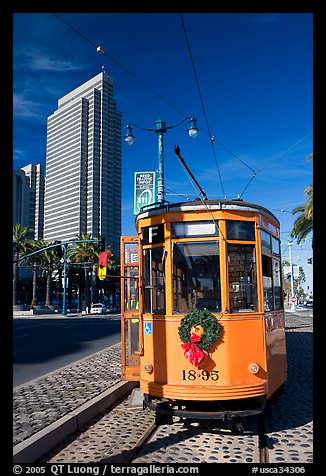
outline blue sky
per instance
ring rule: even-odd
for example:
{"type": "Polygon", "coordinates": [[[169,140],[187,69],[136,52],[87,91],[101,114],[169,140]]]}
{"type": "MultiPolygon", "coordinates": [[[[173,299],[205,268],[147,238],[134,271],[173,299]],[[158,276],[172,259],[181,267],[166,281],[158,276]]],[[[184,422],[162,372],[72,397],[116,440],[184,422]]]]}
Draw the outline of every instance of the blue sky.
{"type": "MultiPolygon", "coordinates": [[[[291,210],[305,201],[304,189],[312,183],[313,163],[306,158],[312,152],[313,124],[312,96],[313,72],[313,15],[309,13],[183,13],[130,13],[40,13],[15,13],[14,18],[13,61],[14,117],[14,169],[33,163],[45,163],[47,117],[57,109],[57,100],[103,70],[114,79],[117,108],[122,114],[123,128],[129,121],[144,128],[151,128],[158,118],[173,126],[194,113],[200,130],[197,139],[188,138],[187,121],[167,131],[164,137],[166,199],[173,202],[196,197],[196,192],[174,154],[173,147],[178,143],[183,157],[210,199],[238,198],[267,207],[277,216],[281,224],[283,257],[288,260],[289,252],[288,241],[295,217],[291,210]],[[95,48],[100,45],[107,55],[100,55],[95,48]],[[210,134],[216,137],[212,148],[210,134]]],[[[133,172],[156,170],[158,165],[157,138],[155,133],[134,128],[134,145],[122,144],[122,234],[134,234],[133,199],[133,172]]],[[[300,246],[294,243],[292,247],[293,262],[304,267],[308,284],[312,290],[312,266],[307,264],[307,257],[312,256],[311,236],[300,246]]]]}

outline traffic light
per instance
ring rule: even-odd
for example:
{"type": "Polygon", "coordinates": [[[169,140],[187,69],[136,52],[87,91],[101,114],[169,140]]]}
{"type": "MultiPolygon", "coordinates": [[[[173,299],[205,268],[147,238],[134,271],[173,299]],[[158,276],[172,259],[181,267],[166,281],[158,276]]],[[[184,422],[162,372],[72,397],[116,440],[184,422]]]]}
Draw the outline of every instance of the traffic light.
{"type": "Polygon", "coordinates": [[[98,271],[98,276],[100,280],[104,280],[106,278],[107,268],[107,253],[105,252],[101,252],[99,256],[98,271]]]}
{"type": "Polygon", "coordinates": [[[105,237],[103,236],[101,236],[101,238],[100,251],[103,252],[105,251],[105,237]]]}
{"type": "MultiPolygon", "coordinates": [[[[55,253],[57,257],[62,258],[63,254],[62,246],[56,246],[54,249],[55,253]]],[[[59,240],[55,240],[54,242],[53,240],[53,245],[57,245],[61,244],[61,241],[59,240]]]]}
{"type": "Polygon", "coordinates": [[[313,258],[311,257],[307,259],[307,263],[309,264],[313,264],[313,258]]]}

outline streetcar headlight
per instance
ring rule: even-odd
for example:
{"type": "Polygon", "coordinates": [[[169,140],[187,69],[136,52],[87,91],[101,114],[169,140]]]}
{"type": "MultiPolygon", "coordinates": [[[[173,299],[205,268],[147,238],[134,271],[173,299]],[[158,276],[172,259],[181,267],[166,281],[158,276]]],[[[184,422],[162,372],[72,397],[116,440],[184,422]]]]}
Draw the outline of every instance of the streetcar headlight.
{"type": "Polygon", "coordinates": [[[153,365],[150,363],[146,363],[144,366],[144,370],[149,373],[152,373],[153,369],[153,365]]]}
{"type": "Polygon", "coordinates": [[[253,374],[257,374],[260,369],[260,368],[259,364],[255,363],[250,363],[248,367],[249,372],[253,374]]]}

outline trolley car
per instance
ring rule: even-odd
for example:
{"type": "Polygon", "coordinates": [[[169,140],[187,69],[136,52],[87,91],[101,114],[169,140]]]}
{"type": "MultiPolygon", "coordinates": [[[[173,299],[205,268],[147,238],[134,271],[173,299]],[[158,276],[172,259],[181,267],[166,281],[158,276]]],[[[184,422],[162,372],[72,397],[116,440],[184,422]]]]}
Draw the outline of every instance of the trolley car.
{"type": "Polygon", "coordinates": [[[157,412],[192,418],[220,418],[234,423],[241,417],[262,413],[268,399],[282,387],[287,378],[287,365],[282,281],[279,221],[267,208],[240,200],[197,200],[190,202],[170,204],[165,203],[143,208],[136,218],[137,236],[121,237],[121,274],[122,372],[124,380],[139,381],[144,398],[144,405],[157,412]]]}

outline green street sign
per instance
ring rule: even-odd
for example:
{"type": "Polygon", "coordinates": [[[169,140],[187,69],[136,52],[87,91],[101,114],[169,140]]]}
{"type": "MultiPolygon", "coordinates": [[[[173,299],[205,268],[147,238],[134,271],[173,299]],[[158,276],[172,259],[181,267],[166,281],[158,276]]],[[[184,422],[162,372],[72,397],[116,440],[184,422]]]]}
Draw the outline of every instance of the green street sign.
{"type": "Polygon", "coordinates": [[[140,208],[151,204],[155,202],[155,172],[134,172],[134,205],[133,214],[136,215],[140,212],[140,208]]]}

